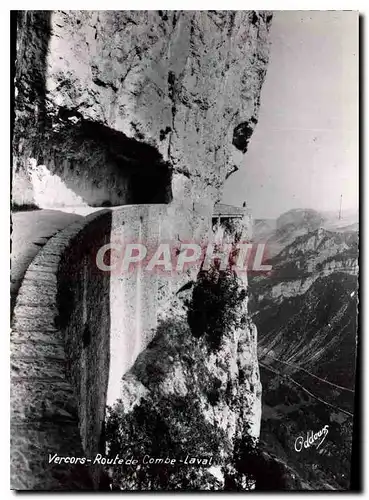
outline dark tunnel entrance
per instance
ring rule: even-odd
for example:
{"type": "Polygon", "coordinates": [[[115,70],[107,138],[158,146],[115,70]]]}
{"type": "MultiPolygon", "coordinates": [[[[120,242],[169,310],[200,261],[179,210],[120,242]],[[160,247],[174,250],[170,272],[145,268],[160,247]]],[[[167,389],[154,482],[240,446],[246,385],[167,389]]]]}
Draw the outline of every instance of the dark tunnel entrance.
{"type": "Polygon", "coordinates": [[[55,174],[59,176],[68,189],[72,191],[90,206],[116,206],[130,204],[152,204],[169,203],[172,199],[171,181],[172,175],[171,167],[162,157],[156,148],[141,141],[128,137],[124,134],[99,123],[86,120],[77,111],[60,108],[58,115],[58,133],[53,133],[48,129],[44,145],[42,162],[55,174]]]}
{"type": "Polygon", "coordinates": [[[86,118],[84,108],[59,105],[50,100],[46,111],[46,90],[47,56],[51,31],[51,11],[19,11],[12,14],[12,72],[15,77],[18,96],[15,100],[15,107],[22,112],[12,116],[13,149],[15,168],[13,175],[13,202],[20,204],[26,203],[35,207],[57,207],[86,204],[93,207],[139,204],[168,203],[172,200],[171,180],[172,174],[170,165],[164,161],[157,148],[145,142],[145,137],[137,130],[137,124],[131,123],[136,137],[130,137],[108,125],[86,118]],[[35,161],[37,186],[30,182],[28,156],[35,161]],[[30,43],[35,57],[24,57],[30,43]],[[16,60],[23,62],[16,65],[16,60]]]}
{"type": "Polygon", "coordinates": [[[148,144],[132,122],[135,137],[130,137],[106,124],[86,118],[84,108],[59,105],[51,100],[47,111],[45,106],[46,94],[47,54],[51,30],[50,25],[50,12],[22,11],[12,15],[12,42],[13,74],[16,78],[17,96],[14,106],[23,113],[12,114],[13,150],[16,175],[13,180],[13,198],[16,203],[24,203],[24,178],[28,181],[27,202],[36,207],[52,206],[57,207],[86,204],[93,207],[140,204],[169,203],[172,199],[171,181],[172,173],[170,164],[165,161],[155,146],[148,144]],[[21,151],[25,151],[36,163],[36,176],[39,182],[36,186],[29,182],[29,168],[27,156],[21,151]],[[32,58],[23,57],[30,42],[36,55],[32,58]],[[16,60],[23,62],[15,66],[16,60]]]}
{"type": "Polygon", "coordinates": [[[172,200],[171,183],[171,173],[169,169],[155,167],[151,167],[151,169],[142,169],[142,172],[133,173],[130,179],[129,189],[130,197],[130,204],[151,204],[168,203],[172,200]]]}

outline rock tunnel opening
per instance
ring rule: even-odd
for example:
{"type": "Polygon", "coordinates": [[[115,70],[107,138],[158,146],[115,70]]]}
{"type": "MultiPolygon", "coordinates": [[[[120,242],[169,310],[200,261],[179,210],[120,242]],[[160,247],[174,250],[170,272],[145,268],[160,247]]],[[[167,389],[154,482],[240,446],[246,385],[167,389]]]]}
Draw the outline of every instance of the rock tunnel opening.
{"type": "Polygon", "coordinates": [[[131,174],[130,183],[130,204],[144,204],[148,203],[153,204],[168,203],[172,200],[171,183],[171,171],[168,169],[157,167],[148,172],[131,174]]]}
{"type": "Polygon", "coordinates": [[[84,119],[78,111],[61,108],[57,120],[50,123],[46,131],[42,157],[38,159],[38,165],[45,165],[44,170],[37,171],[41,191],[46,193],[45,184],[54,182],[58,178],[58,199],[52,201],[61,205],[86,204],[90,206],[117,206],[131,204],[140,204],[169,203],[172,199],[172,191],[171,187],[172,173],[171,167],[163,158],[156,148],[140,140],[128,137],[122,133],[102,124],[84,119]]]}
{"type": "Polygon", "coordinates": [[[164,161],[161,155],[155,147],[137,139],[127,137],[122,133],[98,123],[82,120],[81,127],[81,131],[85,139],[102,145],[105,150],[105,156],[108,164],[115,166],[117,176],[126,180],[126,191],[125,196],[127,204],[164,203],[169,203],[172,199],[171,183],[172,173],[170,165],[164,161]]]}
{"type": "MultiPolygon", "coordinates": [[[[13,17],[13,23],[19,25],[13,41],[13,58],[23,63],[14,67],[17,92],[16,107],[20,111],[14,124],[13,151],[14,168],[13,187],[13,204],[43,208],[86,205],[96,207],[135,204],[169,203],[172,199],[171,180],[171,167],[163,158],[156,147],[148,143],[136,124],[131,122],[136,137],[130,137],[106,123],[104,116],[86,117],[91,110],[79,105],[59,105],[51,113],[52,103],[46,96],[47,61],[51,31],[51,12],[23,11],[13,17]],[[23,57],[28,50],[32,57],[23,57]],[[48,113],[45,109],[48,101],[48,113]]],[[[70,84],[61,74],[57,76],[57,85],[61,96],[71,91],[70,84]]]]}

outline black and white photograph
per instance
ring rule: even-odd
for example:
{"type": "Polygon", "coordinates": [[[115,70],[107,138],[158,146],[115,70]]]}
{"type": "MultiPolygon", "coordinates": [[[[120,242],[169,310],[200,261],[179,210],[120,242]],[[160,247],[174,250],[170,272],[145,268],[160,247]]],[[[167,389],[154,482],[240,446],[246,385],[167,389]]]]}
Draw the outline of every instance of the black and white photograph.
{"type": "Polygon", "coordinates": [[[15,491],[202,492],[356,491],[358,486],[358,431],[359,288],[359,11],[349,10],[12,10],[9,15],[11,42],[11,155],[10,410],[10,489],[15,491]]]}

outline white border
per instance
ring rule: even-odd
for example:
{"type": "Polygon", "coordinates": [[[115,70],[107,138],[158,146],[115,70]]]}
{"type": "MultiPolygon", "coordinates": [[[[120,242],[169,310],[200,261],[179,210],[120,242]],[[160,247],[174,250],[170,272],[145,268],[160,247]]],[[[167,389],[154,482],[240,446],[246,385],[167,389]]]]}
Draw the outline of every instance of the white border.
{"type": "MultiPolygon", "coordinates": [[[[194,10],[247,10],[251,9],[282,10],[358,10],[366,17],[368,10],[366,1],[319,0],[297,1],[274,1],[244,2],[228,0],[227,2],[194,0],[185,2],[167,1],[158,2],[139,0],[133,2],[117,1],[107,1],[103,2],[75,0],[62,2],[33,1],[31,6],[29,2],[2,2],[0,19],[1,61],[2,76],[0,80],[2,105],[0,138],[1,142],[0,222],[2,239],[0,265],[1,289],[1,338],[2,344],[0,351],[2,358],[0,363],[1,373],[1,401],[3,406],[1,414],[1,429],[0,460],[1,480],[0,487],[3,499],[13,494],[9,489],[9,422],[10,418],[9,405],[9,246],[9,207],[10,203],[9,188],[10,177],[9,173],[10,157],[9,105],[10,87],[9,69],[10,65],[10,16],[9,9],[72,9],[98,10],[103,8],[108,9],[155,10],[160,9],[175,10],[179,9],[194,10]]],[[[364,185],[362,192],[361,232],[364,232],[361,251],[368,248],[369,220],[368,205],[363,194],[368,192],[369,174],[364,175],[364,171],[368,172],[366,160],[361,167],[361,181],[364,185]]],[[[369,370],[365,370],[365,363],[368,359],[369,342],[363,338],[364,352],[362,359],[363,378],[362,382],[363,388],[369,387],[369,370]]],[[[363,390],[364,399],[362,421],[365,432],[362,438],[366,459],[368,442],[364,416],[368,414],[368,403],[367,391],[363,390]]],[[[364,55],[361,82],[367,82],[368,54],[367,34],[363,34],[364,55]]],[[[365,108],[360,110],[364,117],[362,124],[364,128],[361,137],[361,147],[368,143],[366,120],[368,107],[366,98],[365,108]]],[[[362,294],[361,314],[369,310],[369,296],[362,294]]],[[[365,459],[363,469],[363,480],[365,491],[368,483],[366,479],[369,473],[368,461],[365,459]]],[[[367,289],[369,275],[368,266],[364,268],[362,287],[367,289]]],[[[364,338],[366,332],[366,322],[363,321],[361,333],[364,338]]],[[[45,494],[34,494],[34,497],[44,497],[45,494]]],[[[365,158],[363,151],[361,160],[365,158]]],[[[203,495],[199,493],[192,496],[203,495]]],[[[365,25],[369,21],[365,19],[365,25]]]]}

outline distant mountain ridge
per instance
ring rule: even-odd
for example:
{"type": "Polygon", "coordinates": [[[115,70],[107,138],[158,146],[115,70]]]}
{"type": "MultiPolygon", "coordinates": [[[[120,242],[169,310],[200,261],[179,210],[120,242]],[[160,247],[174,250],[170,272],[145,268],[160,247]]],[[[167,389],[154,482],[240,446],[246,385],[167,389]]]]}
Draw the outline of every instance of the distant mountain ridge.
{"type": "Polygon", "coordinates": [[[302,294],[306,292],[316,279],[326,276],[338,271],[356,275],[358,271],[358,233],[353,231],[349,232],[334,232],[321,228],[297,237],[293,242],[288,245],[277,255],[264,261],[272,266],[272,272],[267,275],[250,276],[249,280],[252,290],[251,306],[256,300],[258,304],[255,308],[255,313],[260,314],[263,309],[263,301],[271,300],[279,302],[284,298],[302,294]]]}
{"type": "Polygon", "coordinates": [[[266,243],[267,255],[271,258],[278,254],[288,245],[294,242],[297,237],[314,231],[320,228],[335,232],[358,231],[358,214],[353,211],[343,212],[341,219],[334,212],[325,212],[321,213],[312,209],[293,209],[282,214],[276,219],[255,219],[253,229],[253,242],[266,243]]]}

